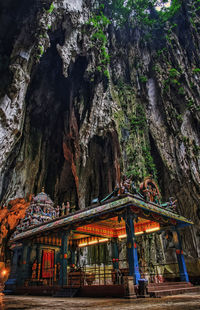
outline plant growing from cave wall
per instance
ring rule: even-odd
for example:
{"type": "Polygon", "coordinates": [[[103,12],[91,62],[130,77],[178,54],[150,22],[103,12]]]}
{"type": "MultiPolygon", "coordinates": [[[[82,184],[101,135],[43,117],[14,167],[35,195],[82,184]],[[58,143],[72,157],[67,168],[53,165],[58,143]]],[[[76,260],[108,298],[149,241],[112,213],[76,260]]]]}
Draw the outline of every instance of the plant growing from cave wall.
{"type": "MultiPolygon", "coordinates": [[[[139,29],[140,33],[139,44],[143,44],[145,49],[147,47],[153,51],[149,71],[143,65],[139,59],[135,65],[132,61],[132,66],[136,72],[140,86],[140,94],[143,93],[145,101],[148,78],[153,76],[157,87],[160,91],[161,101],[169,100],[169,106],[164,107],[169,124],[171,127],[171,122],[175,123],[174,130],[174,134],[177,134],[177,128],[183,123],[185,114],[188,108],[193,112],[198,111],[197,103],[195,98],[198,91],[196,82],[198,78],[199,70],[199,64],[198,60],[194,58],[194,68],[186,67],[175,58],[176,52],[179,47],[177,44],[180,34],[180,24],[179,20],[185,16],[184,10],[185,6],[191,6],[193,9],[188,11],[187,22],[191,26],[190,16],[193,15],[193,22],[198,30],[198,23],[195,19],[199,13],[199,1],[194,1],[196,5],[191,5],[193,1],[184,2],[180,0],[172,0],[170,8],[163,7],[159,12],[156,8],[158,1],[150,0],[136,0],[132,1],[114,0],[103,2],[107,3],[105,12],[111,21],[115,23],[117,27],[125,30],[129,32],[129,29],[139,29]],[[170,116],[170,110],[173,105],[173,112],[170,116]],[[159,43],[157,39],[159,33],[159,43]],[[191,76],[191,81],[187,78],[191,76]]],[[[115,115],[117,123],[120,128],[120,138],[122,146],[122,152],[124,155],[124,171],[129,174],[133,174],[136,179],[140,179],[150,172],[156,176],[156,168],[151,155],[151,150],[148,135],[148,131],[145,127],[146,121],[144,117],[145,113],[145,103],[136,99],[136,95],[129,89],[130,85],[121,81],[116,87],[118,98],[119,111],[115,115]],[[138,106],[140,111],[138,113],[138,106]],[[143,107],[144,113],[142,111],[143,107]]],[[[165,4],[166,0],[158,2],[165,4]]],[[[138,92],[137,88],[134,93],[138,92]]]]}
{"type": "Polygon", "coordinates": [[[92,16],[87,23],[88,25],[92,26],[93,29],[91,38],[93,42],[93,48],[95,47],[97,48],[99,53],[99,57],[97,67],[96,66],[97,71],[102,72],[108,79],[109,77],[108,65],[110,61],[110,57],[107,50],[107,46],[108,42],[106,32],[107,27],[110,23],[110,20],[105,16],[103,11],[104,9],[104,4],[101,4],[94,14],[92,16]]]}
{"type": "Polygon", "coordinates": [[[49,45],[49,40],[48,31],[51,30],[52,24],[52,17],[55,7],[54,3],[52,2],[49,7],[50,8],[44,8],[44,6],[42,10],[42,14],[40,17],[39,26],[39,30],[37,34],[37,42],[35,46],[36,53],[35,54],[36,61],[39,62],[41,57],[43,56],[46,50],[49,45]]]}
{"type": "Polygon", "coordinates": [[[48,10],[47,11],[48,14],[51,14],[53,11],[55,7],[53,2],[52,2],[48,10]]]}
{"type": "Polygon", "coordinates": [[[135,182],[141,182],[146,175],[152,174],[156,180],[157,174],[156,167],[153,160],[151,153],[151,148],[149,138],[146,115],[145,107],[144,103],[140,100],[138,100],[135,94],[135,90],[133,86],[118,79],[118,83],[113,88],[112,94],[113,98],[118,104],[118,110],[114,114],[115,119],[116,123],[117,123],[121,148],[121,151],[123,155],[123,161],[122,165],[123,169],[123,173],[128,176],[133,178],[135,182]]]}
{"type": "MultiPolygon", "coordinates": [[[[126,0],[128,1],[122,0],[110,0],[107,4],[110,12],[110,16],[111,20],[116,22],[120,26],[127,24],[134,26],[137,24],[143,27],[146,26],[151,27],[149,28],[157,27],[173,17],[177,13],[181,7],[181,0],[172,0],[169,8],[165,6],[168,0],[126,0]]],[[[106,4],[103,0],[102,2],[106,4]]]]}

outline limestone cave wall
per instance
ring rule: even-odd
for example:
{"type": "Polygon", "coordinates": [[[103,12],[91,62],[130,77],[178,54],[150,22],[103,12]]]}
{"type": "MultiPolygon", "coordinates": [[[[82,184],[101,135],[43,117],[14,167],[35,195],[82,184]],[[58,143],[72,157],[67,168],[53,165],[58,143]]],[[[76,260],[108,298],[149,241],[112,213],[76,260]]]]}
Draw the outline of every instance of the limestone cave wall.
{"type": "MultiPolygon", "coordinates": [[[[103,31],[106,37],[106,42],[103,46],[101,41],[95,40],[95,28],[88,22],[98,6],[98,1],[81,0],[29,1],[18,1],[10,0],[0,4],[1,45],[0,54],[0,72],[3,77],[0,84],[0,196],[1,214],[6,212],[12,215],[12,204],[18,199],[25,199],[21,206],[28,204],[30,194],[40,191],[43,185],[56,204],[68,200],[78,209],[87,207],[93,197],[104,198],[119,181],[122,173],[132,175],[137,185],[147,174],[153,174],[160,186],[164,200],[171,196],[178,198],[178,211],[195,222],[194,226],[183,234],[184,245],[188,259],[199,257],[200,217],[199,195],[200,191],[200,163],[199,154],[200,146],[199,123],[200,111],[199,107],[200,95],[199,30],[200,26],[199,11],[193,6],[193,2],[182,0],[180,8],[170,22],[166,22],[162,29],[154,30],[150,33],[138,26],[132,27],[125,25],[120,27],[113,23],[104,26],[103,31]],[[102,72],[102,49],[104,48],[110,59],[102,72]]],[[[1,222],[1,235],[5,225],[9,235],[14,229],[8,219],[1,222]]],[[[105,6],[105,13],[109,18],[110,10],[105,6]]],[[[7,238],[3,232],[2,239],[5,245],[7,238]]],[[[17,217],[23,216],[22,212],[18,212],[17,217]]]]}

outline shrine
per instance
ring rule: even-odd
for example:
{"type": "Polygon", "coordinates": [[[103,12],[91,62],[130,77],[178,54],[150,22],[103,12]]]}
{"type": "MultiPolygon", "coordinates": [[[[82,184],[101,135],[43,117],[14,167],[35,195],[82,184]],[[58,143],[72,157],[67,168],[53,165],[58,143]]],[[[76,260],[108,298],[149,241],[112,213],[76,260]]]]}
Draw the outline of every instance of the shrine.
{"type": "MultiPolygon", "coordinates": [[[[177,265],[175,278],[186,286],[190,286],[181,240],[180,230],[187,226],[192,225],[192,221],[178,214],[176,210],[176,201],[171,197],[167,203],[161,203],[161,196],[157,185],[151,176],[146,178],[140,186],[140,191],[127,177],[113,193],[102,200],[83,210],[70,212],[70,204],[54,207],[52,201],[44,191],[33,198],[29,208],[27,209],[25,218],[20,222],[9,244],[13,254],[10,276],[5,286],[5,293],[36,294],[46,294],[58,296],[134,296],[138,294],[138,285],[142,280],[151,283],[162,283],[170,279],[160,264],[150,267],[143,264],[144,258],[141,251],[137,251],[141,246],[138,238],[157,233],[157,245],[160,251],[164,251],[162,245],[161,232],[172,233],[177,261],[177,265]]],[[[153,289],[148,291],[153,293],[153,289]]]]}

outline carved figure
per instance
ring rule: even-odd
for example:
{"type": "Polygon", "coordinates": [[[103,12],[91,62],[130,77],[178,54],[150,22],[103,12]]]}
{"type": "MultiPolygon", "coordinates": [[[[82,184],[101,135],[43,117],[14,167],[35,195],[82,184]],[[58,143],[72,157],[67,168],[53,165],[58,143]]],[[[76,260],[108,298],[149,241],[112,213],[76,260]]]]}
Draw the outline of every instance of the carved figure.
{"type": "Polygon", "coordinates": [[[54,219],[56,216],[56,210],[54,210],[56,209],[52,210],[52,218],[54,219]]]}
{"type": "Polygon", "coordinates": [[[70,211],[70,205],[69,201],[67,201],[66,210],[66,215],[68,215],[70,211]]]}
{"type": "Polygon", "coordinates": [[[56,217],[59,217],[60,213],[60,209],[59,205],[57,205],[56,210],[56,217]]]}
{"type": "Polygon", "coordinates": [[[176,211],[176,202],[178,201],[173,199],[175,198],[171,197],[170,197],[168,202],[161,204],[162,207],[167,207],[165,208],[172,211],[176,211]]]}
{"type": "MultiPolygon", "coordinates": [[[[49,220],[51,218],[56,215],[56,211],[53,206],[53,202],[47,194],[43,191],[36,196],[33,196],[32,199],[30,206],[26,209],[25,218],[21,220],[16,228],[16,233],[20,233],[25,229],[27,229],[32,226],[37,225],[44,222],[49,220]]],[[[58,208],[58,213],[59,211],[59,206],[58,208]]],[[[15,237],[16,235],[17,234],[13,235],[15,237]]]]}
{"type": "Polygon", "coordinates": [[[120,193],[123,194],[128,193],[130,191],[131,181],[130,179],[129,179],[125,176],[124,175],[120,184],[120,193]]]}
{"type": "Polygon", "coordinates": [[[131,182],[130,178],[125,177],[124,183],[125,193],[126,193],[130,192],[131,182]]]}
{"type": "Polygon", "coordinates": [[[63,201],[61,208],[61,216],[64,216],[65,214],[65,205],[63,201]]]}
{"type": "Polygon", "coordinates": [[[153,181],[152,176],[148,176],[150,177],[146,177],[142,183],[140,185],[140,191],[146,201],[154,202],[155,203],[159,203],[161,197],[160,192],[158,186],[154,180],[153,181]]]}

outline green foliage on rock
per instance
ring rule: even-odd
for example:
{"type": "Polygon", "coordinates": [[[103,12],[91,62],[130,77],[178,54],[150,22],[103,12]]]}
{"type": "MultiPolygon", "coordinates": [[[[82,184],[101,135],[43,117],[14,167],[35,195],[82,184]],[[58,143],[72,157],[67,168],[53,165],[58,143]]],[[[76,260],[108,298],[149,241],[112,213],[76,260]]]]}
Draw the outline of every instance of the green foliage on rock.
{"type": "Polygon", "coordinates": [[[148,79],[147,78],[146,76],[140,76],[139,79],[142,83],[146,83],[148,79]]]}
{"type": "Polygon", "coordinates": [[[39,52],[40,50],[39,56],[42,57],[44,53],[44,48],[41,44],[38,48],[39,48],[39,52]]]}
{"type": "Polygon", "coordinates": [[[53,3],[52,2],[48,10],[47,9],[47,13],[51,14],[53,11],[55,7],[53,3]]]}
{"type": "Polygon", "coordinates": [[[108,79],[109,77],[109,73],[107,67],[110,61],[110,57],[107,51],[107,40],[106,31],[107,27],[110,23],[110,20],[103,14],[104,5],[102,4],[97,11],[89,20],[87,24],[93,27],[93,33],[91,37],[97,47],[100,54],[99,65],[98,63],[97,69],[98,71],[103,73],[108,79]]]}
{"type": "Polygon", "coordinates": [[[135,113],[131,118],[130,120],[131,124],[131,131],[132,129],[135,133],[138,129],[143,130],[144,130],[146,126],[146,121],[147,123],[145,111],[142,105],[141,104],[137,104],[136,106],[135,113]]]}
{"type": "Polygon", "coordinates": [[[180,72],[176,69],[175,68],[171,68],[169,71],[169,76],[172,78],[179,77],[180,76],[180,72]]]}
{"type": "Polygon", "coordinates": [[[123,171],[127,176],[131,176],[137,184],[137,182],[141,182],[146,175],[152,174],[156,179],[156,168],[151,154],[151,150],[147,123],[145,105],[139,100],[136,97],[133,86],[120,80],[119,80],[116,86],[114,91],[113,98],[118,104],[118,111],[116,111],[114,115],[115,119],[118,129],[121,147],[121,152],[124,154],[122,168],[123,166],[123,171]]]}
{"type": "Polygon", "coordinates": [[[128,1],[122,0],[111,0],[107,2],[111,12],[111,16],[112,20],[118,22],[118,25],[123,25],[127,23],[135,25],[135,23],[139,24],[143,26],[145,25],[151,27],[157,26],[165,22],[173,17],[179,10],[181,6],[181,0],[172,0],[170,7],[165,7],[165,4],[169,1],[163,0],[126,0],[128,1]],[[158,10],[157,8],[161,8],[158,10]]]}
{"type": "Polygon", "coordinates": [[[191,71],[193,71],[193,73],[200,73],[200,68],[195,68],[191,71]]]}

